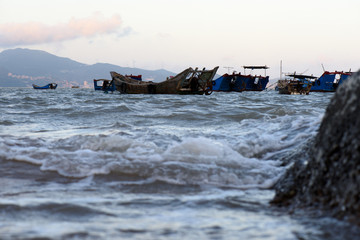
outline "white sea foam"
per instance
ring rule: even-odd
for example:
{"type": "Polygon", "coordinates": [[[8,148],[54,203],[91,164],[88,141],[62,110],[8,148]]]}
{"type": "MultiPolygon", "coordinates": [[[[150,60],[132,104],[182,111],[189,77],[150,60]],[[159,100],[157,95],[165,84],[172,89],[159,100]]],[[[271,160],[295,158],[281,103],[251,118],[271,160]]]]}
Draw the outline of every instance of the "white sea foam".
{"type": "Polygon", "coordinates": [[[252,131],[244,132],[238,136],[234,147],[238,152],[247,157],[266,158],[267,160],[283,150],[287,150],[295,146],[299,146],[307,140],[315,136],[321,121],[322,115],[314,117],[294,116],[286,116],[270,120],[262,123],[259,121],[256,122],[242,121],[240,128],[248,128],[252,131]]]}

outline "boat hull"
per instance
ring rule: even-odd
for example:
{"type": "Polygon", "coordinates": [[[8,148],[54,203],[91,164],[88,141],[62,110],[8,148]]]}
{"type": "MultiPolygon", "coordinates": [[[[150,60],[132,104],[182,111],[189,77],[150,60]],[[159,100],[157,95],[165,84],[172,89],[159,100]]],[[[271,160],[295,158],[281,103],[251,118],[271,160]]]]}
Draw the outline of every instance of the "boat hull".
{"type": "Polygon", "coordinates": [[[32,85],[34,89],[43,89],[41,90],[48,89],[55,89],[57,88],[57,84],[55,83],[52,83],[48,84],[44,86],[39,86],[34,84],[32,85]]]}
{"type": "Polygon", "coordinates": [[[260,76],[247,75],[235,74],[224,74],[224,75],[213,81],[213,90],[216,91],[220,91],[229,92],[233,91],[237,92],[248,91],[263,91],[266,87],[269,81],[269,77],[267,75],[266,77],[260,76]]]}
{"type": "Polygon", "coordinates": [[[321,77],[314,81],[310,91],[313,92],[335,92],[339,85],[340,85],[345,81],[346,81],[351,74],[350,72],[327,72],[327,71],[323,73],[321,77]]]}
{"type": "Polygon", "coordinates": [[[311,83],[301,82],[303,81],[284,80],[279,80],[278,83],[277,87],[279,92],[279,94],[298,95],[308,95],[310,91],[311,87],[311,83]]]}
{"type": "MultiPolygon", "coordinates": [[[[113,80],[101,79],[94,79],[94,89],[97,91],[106,91],[104,92],[111,91],[115,91],[116,89],[115,85],[113,80]]],[[[134,75],[130,74],[132,75],[124,75],[127,77],[134,80],[138,81],[142,81],[142,75],[134,75]]]]}
{"type": "Polygon", "coordinates": [[[264,91],[269,81],[269,76],[263,77],[264,76],[241,75],[239,78],[239,80],[245,82],[246,86],[244,90],[245,91],[264,91]]]}
{"type": "Polygon", "coordinates": [[[200,94],[198,95],[207,94],[211,94],[212,90],[212,86],[211,82],[218,68],[218,66],[212,70],[199,70],[190,68],[186,69],[174,77],[170,78],[158,83],[154,82],[138,81],[117,73],[115,72],[111,72],[112,80],[114,83],[117,91],[121,93],[128,94],[200,94]]]}
{"type": "Polygon", "coordinates": [[[239,74],[234,74],[228,75],[230,74],[224,74],[224,75],[213,81],[212,82],[213,87],[213,91],[231,92],[233,91],[237,92],[241,92],[244,91],[245,87],[245,82],[244,82],[239,79],[238,80],[239,74]]]}

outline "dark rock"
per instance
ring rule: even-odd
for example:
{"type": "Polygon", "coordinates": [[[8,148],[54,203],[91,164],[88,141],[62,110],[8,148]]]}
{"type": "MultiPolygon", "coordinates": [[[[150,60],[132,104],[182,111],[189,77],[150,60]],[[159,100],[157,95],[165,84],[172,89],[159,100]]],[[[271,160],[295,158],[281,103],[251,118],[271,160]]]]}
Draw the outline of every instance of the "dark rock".
{"type": "Polygon", "coordinates": [[[328,210],[337,217],[348,217],[360,223],[360,131],[360,72],[357,72],[347,81],[339,87],[328,107],[312,148],[305,159],[297,159],[293,165],[276,185],[276,195],[272,202],[275,204],[286,205],[291,205],[294,207],[314,207],[328,210]]]}

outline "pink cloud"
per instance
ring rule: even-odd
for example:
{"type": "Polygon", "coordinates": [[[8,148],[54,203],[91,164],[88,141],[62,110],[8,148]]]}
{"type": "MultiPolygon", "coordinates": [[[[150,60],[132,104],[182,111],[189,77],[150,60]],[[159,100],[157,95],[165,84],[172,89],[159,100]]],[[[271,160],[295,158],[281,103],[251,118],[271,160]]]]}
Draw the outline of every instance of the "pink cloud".
{"type": "Polygon", "coordinates": [[[122,25],[122,21],[119,15],[114,15],[106,20],[101,14],[97,13],[91,16],[91,17],[80,19],[73,18],[67,23],[52,25],[47,25],[43,23],[36,22],[18,23],[12,23],[0,24],[0,46],[7,46],[28,45],[55,42],[59,42],[84,37],[91,37],[102,34],[118,33],[122,25]]]}
{"type": "Polygon", "coordinates": [[[35,77],[24,75],[17,75],[10,73],[8,73],[8,76],[13,78],[22,79],[38,80],[42,79],[46,79],[46,77],[45,76],[41,76],[35,77]]]}

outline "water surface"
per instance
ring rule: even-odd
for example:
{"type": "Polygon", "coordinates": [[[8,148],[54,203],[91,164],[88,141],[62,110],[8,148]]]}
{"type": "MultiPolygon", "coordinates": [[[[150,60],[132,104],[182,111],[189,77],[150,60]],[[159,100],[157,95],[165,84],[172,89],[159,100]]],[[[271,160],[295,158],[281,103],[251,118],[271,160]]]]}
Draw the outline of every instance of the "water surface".
{"type": "Polygon", "coordinates": [[[46,238],[53,239],[271,239],[340,239],[354,239],[360,231],[348,224],[331,218],[315,218],[307,213],[296,215],[274,207],[269,204],[274,195],[273,185],[285,171],[294,154],[307,144],[315,136],[332,94],[312,93],[307,96],[285,96],[273,91],[233,93],[214,93],[209,96],[151,95],[135,95],[107,94],[89,89],[72,89],[38,90],[23,88],[0,88],[0,185],[0,235],[2,239],[46,238]]]}

